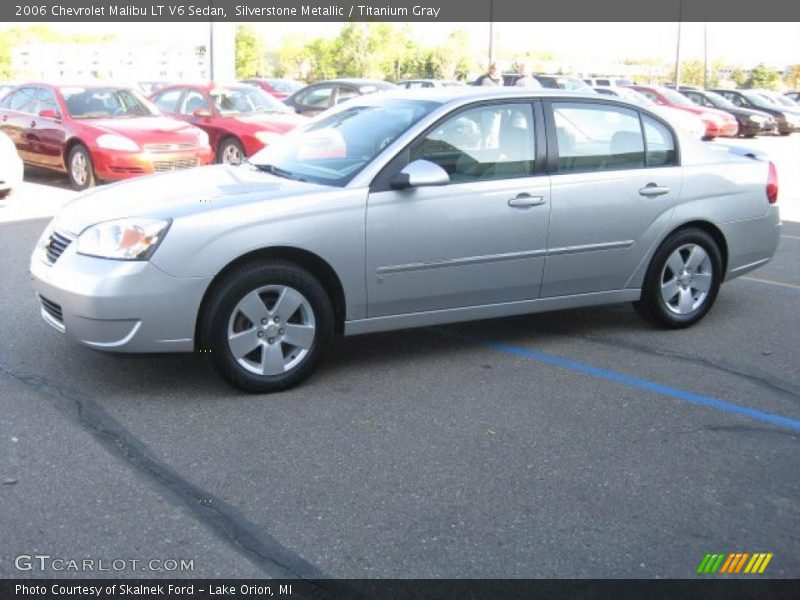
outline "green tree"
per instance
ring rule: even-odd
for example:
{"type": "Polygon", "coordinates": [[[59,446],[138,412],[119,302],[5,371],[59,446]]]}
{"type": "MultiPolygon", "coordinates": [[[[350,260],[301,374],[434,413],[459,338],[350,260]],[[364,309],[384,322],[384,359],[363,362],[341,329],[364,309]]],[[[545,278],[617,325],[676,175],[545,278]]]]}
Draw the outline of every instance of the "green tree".
{"type": "Polygon", "coordinates": [[[239,24],[236,29],[235,42],[235,68],[237,77],[242,78],[257,76],[261,75],[264,49],[263,41],[252,25],[243,25],[239,24]]]}
{"type": "Polygon", "coordinates": [[[762,64],[760,64],[752,69],[750,76],[744,86],[748,88],[769,89],[775,89],[780,81],[780,76],[779,72],[769,69],[762,64]]]}
{"type": "Polygon", "coordinates": [[[784,79],[785,84],[793,89],[797,89],[800,84],[800,64],[796,64],[789,67],[786,75],[784,79]]]}
{"type": "Polygon", "coordinates": [[[747,76],[743,70],[738,66],[731,74],[730,79],[735,83],[737,87],[741,88],[744,87],[748,80],[747,76]]]}

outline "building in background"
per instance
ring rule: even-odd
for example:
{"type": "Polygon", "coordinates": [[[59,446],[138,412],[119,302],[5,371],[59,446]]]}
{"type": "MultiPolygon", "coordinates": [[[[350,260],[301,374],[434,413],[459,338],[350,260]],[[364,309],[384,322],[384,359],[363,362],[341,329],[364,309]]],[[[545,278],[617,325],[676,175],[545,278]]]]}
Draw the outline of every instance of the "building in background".
{"type": "Polygon", "coordinates": [[[19,80],[30,79],[52,81],[82,81],[93,79],[133,82],[148,80],[207,80],[210,72],[207,46],[170,42],[151,42],[139,45],[123,42],[75,44],[65,43],[35,42],[16,47],[12,55],[12,65],[19,80]]]}

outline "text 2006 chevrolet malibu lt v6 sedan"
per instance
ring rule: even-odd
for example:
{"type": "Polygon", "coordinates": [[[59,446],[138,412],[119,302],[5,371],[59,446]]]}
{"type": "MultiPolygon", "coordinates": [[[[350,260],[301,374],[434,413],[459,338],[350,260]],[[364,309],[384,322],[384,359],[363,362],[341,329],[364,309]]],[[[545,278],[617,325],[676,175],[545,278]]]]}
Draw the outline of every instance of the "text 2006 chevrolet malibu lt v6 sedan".
{"type": "Polygon", "coordinates": [[[429,91],[400,91],[362,97],[329,111],[238,166],[220,165],[154,176],[108,186],[78,198],[64,208],[43,233],[30,265],[44,320],[74,340],[96,349],[120,352],[203,351],[222,377],[241,389],[265,393],[286,388],[306,378],[318,364],[333,333],[355,334],[609,303],[632,302],[643,316],[662,327],[677,328],[693,325],[711,309],[721,283],[761,266],[772,258],[780,236],[775,166],[752,155],[739,155],[686,137],[648,109],[620,101],[573,92],[442,88],[429,91]]]}

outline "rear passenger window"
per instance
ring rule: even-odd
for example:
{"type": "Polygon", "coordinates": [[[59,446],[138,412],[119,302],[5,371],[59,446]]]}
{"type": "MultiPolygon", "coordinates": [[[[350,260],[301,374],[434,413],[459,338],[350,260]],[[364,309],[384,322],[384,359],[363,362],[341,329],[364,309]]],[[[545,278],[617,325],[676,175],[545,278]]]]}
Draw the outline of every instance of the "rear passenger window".
{"type": "Polygon", "coordinates": [[[533,175],[535,157],[532,108],[529,103],[490,105],[461,112],[443,122],[411,148],[411,160],[423,159],[436,163],[447,171],[453,183],[525,177],[533,175]]]}
{"type": "Polygon", "coordinates": [[[558,172],[563,173],[641,168],[645,165],[644,142],[638,112],[634,110],[608,105],[581,103],[571,103],[553,102],[553,109],[558,145],[558,172]]]}
{"type": "Polygon", "coordinates": [[[677,164],[677,158],[675,148],[675,142],[671,131],[663,124],[647,116],[643,116],[644,128],[646,144],[646,162],[648,167],[669,166],[677,164]]]}

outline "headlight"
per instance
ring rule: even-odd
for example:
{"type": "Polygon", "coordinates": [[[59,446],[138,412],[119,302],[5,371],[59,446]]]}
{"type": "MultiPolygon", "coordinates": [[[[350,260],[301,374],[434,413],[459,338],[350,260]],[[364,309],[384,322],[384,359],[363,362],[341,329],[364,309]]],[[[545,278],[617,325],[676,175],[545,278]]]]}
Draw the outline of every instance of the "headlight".
{"type": "Polygon", "coordinates": [[[81,233],[78,239],[77,253],[105,258],[125,260],[146,260],[150,258],[165,235],[172,222],[168,220],[138,218],[133,217],[100,223],[88,228],[81,233]]]}
{"type": "Polygon", "coordinates": [[[112,150],[127,151],[136,152],[140,151],[139,145],[129,138],[123,136],[112,134],[105,134],[98,137],[96,141],[97,145],[102,148],[112,150]]]}
{"type": "Polygon", "coordinates": [[[254,134],[258,141],[265,145],[269,145],[273,144],[283,137],[281,135],[273,132],[263,131],[259,131],[254,134]]]}

